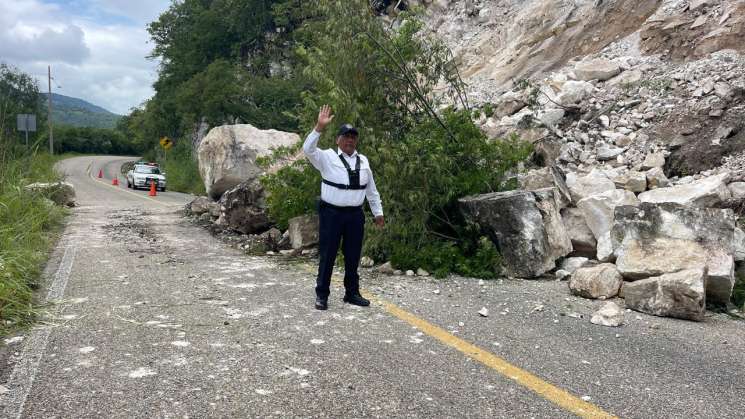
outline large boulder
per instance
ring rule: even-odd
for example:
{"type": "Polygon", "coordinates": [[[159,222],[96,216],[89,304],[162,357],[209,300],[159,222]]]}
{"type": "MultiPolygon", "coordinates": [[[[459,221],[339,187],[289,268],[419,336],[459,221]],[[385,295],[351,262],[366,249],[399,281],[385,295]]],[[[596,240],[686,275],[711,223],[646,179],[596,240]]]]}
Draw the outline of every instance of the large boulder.
{"type": "Polygon", "coordinates": [[[615,297],[618,293],[623,281],[622,277],[614,265],[609,263],[605,263],[589,267],[581,267],[574,271],[569,282],[570,291],[574,294],[582,297],[596,299],[600,298],[605,299],[615,297]]]}
{"type": "Polygon", "coordinates": [[[706,269],[689,269],[624,284],[624,295],[626,307],[653,315],[679,318],[700,321],[704,319],[706,298],[705,288],[706,274],[706,269]]]}
{"type": "Polygon", "coordinates": [[[267,212],[267,208],[263,189],[258,179],[254,180],[243,182],[225,192],[220,199],[219,203],[220,207],[220,213],[216,224],[220,226],[246,234],[253,234],[260,233],[268,229],[270,225],[270,221],[267,212]]]}
{"type": "Polygon", "coordinates": [[[566,185],[564,175],[558,167],[554,166],[550,166],[539,169],[535,169],[518,175],[518,182],[520,189],[531,191],[553,187],[557,189],[558,204],[560,208],[565,208],[570,204],[571,200],[570,192],[566,185]]]}
{"type": "Polygon", "coordinates": [[[595,59],[593,60],[581,61],[575,65],[574,73],[579,80],[586,80],[584,81],[594,80],[605,81],[619,74],[621,70],[619,65],[606,59],[595,59]]]}
{"type": "Polygon", "coordinates": [[[734,282],[734,241],[735,219],[731,209],[710,209],[690,207],[672,203],[641,203],[638,207],[628,206],[616,207],[614,224],[612,228],[611,235],[618,270],[627,280],[636,280],[689,269],[705,269],[708,273],[706,281],[707,301],[717,304],[726,304],[730,298],[734,282]]]}
{"type": "Polygon", "coordinates": [[[65,182],[55,182],[53,183],[33,183],[25,186],[25,190],[29,192],[39,194],[49,199],[58,205],[67,206],[75,206],[74,200],[76,195],[74,187],[71,183],[65,182]]]}
{"type": "Polygon", "coordinates": [[[499,249],[504,258],[508,273],[513,276],[528,278],[537,277],[555,268],[555,260],[572,252],[572,244],[563,224],[556,201],[556,188],[547,188],[534,191],[515,191],[499,192],[463,198],[458,201],[467,219],[478,224],[489,236],[499,249]]]}
{"type": "Polygon", "coordinates": [[[613,249],[610,236],[610,231],[613,224],[615,207],[623,205],[638,205],[639,201],[636,197],[633,192],[617,189],[590,196],[581,200],[577,204],[578,208],[582,211],[585,221],[597,241],[597,260],[604,262],[612,260],[613,253],[613,249]]]}
{"type": "Polygon", "coordinates": [[[614,183],[605,173],[598,169],[594,169],[585,176],[579,176],[575,173],[569,173],[566,178],[566,183],[571,195],[572,200],[575,204],[583,198],[602,193],[608,191],[612,191],[616,189],[614,183]]]}
{"type": "Polygon", "coordinates": [[[318,215],[304,215],[290,219],[289,222],[288,230],[291,246],[294,249],[299,249],[304,248],[318,244],[319,238],[319,219],[318,215]]]}
{"type": "Polygon", "coordinates": [[[582,256],[594,259],[596,256],[597,241],[594,235],[586,223],[582,210],[578,208],[565,208],[561,210],[561,216],[566,230],[570,237],[573,248],[572,256],[582,256]]]}
{"type": "Polygon", "coordinates": [[[262,169],[256,164],[256,158],[269,155],[274,148],[296,144],[301,138],[296,134],[273,130],[261,130],[249,124],[238,125],[224,125],[213,128],[202,140],[198,148],[198,155],[199,169],[208,195],[217,200],[227,190],[242,182],[254,179],[262,173],[262,169]]]}
{"type": "Polygon", "coordinates": [[[724,173],[718,175],[712,176],[695,181],[688,184],[658,188],[641,193],[638,197],[641,202],[658,203],[669,202],[705,208],[708,207],[716,207],[731,197],[730,191],[727,187],[726,183],[729,178],[729,173],[724,173]]]}

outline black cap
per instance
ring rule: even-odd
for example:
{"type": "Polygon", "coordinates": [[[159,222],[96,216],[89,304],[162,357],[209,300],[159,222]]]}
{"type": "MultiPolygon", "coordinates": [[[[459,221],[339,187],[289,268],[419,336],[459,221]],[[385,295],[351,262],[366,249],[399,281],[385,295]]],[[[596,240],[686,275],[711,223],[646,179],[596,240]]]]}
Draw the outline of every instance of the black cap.
{"type": "Polygon", "coordinates": [[[356,128],[350,124],[342,124],[338,132],[338,136],[343,136],[350,135],[350,134],[356,137],[360,136],[356,128]]]}

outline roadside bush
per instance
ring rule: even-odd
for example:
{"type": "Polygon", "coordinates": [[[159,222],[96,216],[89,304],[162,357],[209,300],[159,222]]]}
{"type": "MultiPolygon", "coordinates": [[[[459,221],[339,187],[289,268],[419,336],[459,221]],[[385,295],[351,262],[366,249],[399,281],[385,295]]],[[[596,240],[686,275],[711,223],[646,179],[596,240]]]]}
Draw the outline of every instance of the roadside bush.
{"type": "Polygon", "coordinates": [[[172,149],[167,152],[167,159],[160,159],[161,170],[166,172],[167,186],[169,190],[200,195],[205,195],[206,191],[203,182],[199,173],[198,163],[195,159],[190,143],[188,141],[180,140],[175,142],[175,144],[172,149]]]}
{"type": "MultiPolygon", "coordinates": [[[[412,269],[422,267],[440,276],[451,272],[480,277],[493,277],[499,270],[500,258],[493,244],[479,235],[478,229],[466,223],[457,206],[457,199],[463,196],[501,190],[510,187],[504,174],[529,155],[530,147],[515,138],[490,142],[473,123],[462,83],[450,51],[440,42],[424,34],[423,24],[410,14],[403,14],[400,26],[391,31],[372,16],[364,0],[322,0],[318,7],[325,19],[306,26],[311,47],[301,47],[298,53],[305,61],[306,75],[314,88],[304,95],[305,104],[301,116],[301,125],[309,131],[314,124],[320,105],[330,104],[336,116],[334,123],[351,122],[360,128],[359,151],[369,157],[383,202],[387,225],[383,230],[368,226],[364,252],[377,260],[391,260],[397,268],[412,269]],[[457,108],[442,108],[445,101],[457,104],[457,108]]],[[[320,188],[320,175],[304,160],[263,179],[269,194],[270,215],[284,227],[290,217],[313,211],[320,188]]],[[[335,147],[333,127],[321,139],[320,147],[335,147]]]]}
{"type": "Polygon", "coordinates": [[[26,192],[22,186],[35,182],[51,182],[61,180],[61,176],[52,169],[57,158],[41,152],[30,154],[18,148],[9,146],[0,137],[0,335],[4,335],[7,331],[25,324],[34,318],[33,291],[38,285],[41,269],[48,256],[53,237],[62,223],[65,210],[53,204],[43,196],[26,192]]]}

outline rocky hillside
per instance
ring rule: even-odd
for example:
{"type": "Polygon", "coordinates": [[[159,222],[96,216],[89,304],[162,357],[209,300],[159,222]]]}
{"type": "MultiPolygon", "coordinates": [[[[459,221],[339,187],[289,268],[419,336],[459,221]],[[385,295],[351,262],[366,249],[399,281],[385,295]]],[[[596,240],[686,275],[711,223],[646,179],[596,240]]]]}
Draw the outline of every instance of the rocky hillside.
{"type": "Polygon", "coordinates": [[[627,295],[625,306],[655,314],[702,320],[704,304],[724,306],[730,303],[737,261],[743,260],[744,236],[737,226],[742,215],[745,168],[745,0],[612,0],[608,1],[510,0],[452,1],[421,1],[427,7],[428,25],[454,49],[474,101],[484,111],[479,124],[492,139],[515,133],[535,144],[534,157],[519,176],[522,191],[463,199],[463,209],[489,232],[506,257],[509,274],[520,277],[537,277],[551,273],[569,281],[573,293],[592,298],[610,298],[620,293],[627,295]]]}

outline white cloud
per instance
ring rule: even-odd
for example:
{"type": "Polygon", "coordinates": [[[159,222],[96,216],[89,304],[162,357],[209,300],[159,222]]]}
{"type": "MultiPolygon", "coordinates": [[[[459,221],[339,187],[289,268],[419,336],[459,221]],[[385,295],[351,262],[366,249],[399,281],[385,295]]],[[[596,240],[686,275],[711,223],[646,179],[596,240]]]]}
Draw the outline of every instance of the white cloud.
{"type": "Polygon", "coordinates": [[[145,27],[148,22],[157,18],[171,3],[167,0],[95,0],[72,1],[64,7],[37,0],[1,0],[0,5],[0,60],[14,65],[38,78],[43,91],[47,90],[47,65],[52,65],[53,92],[84,99],[117,113],[126,114],[130,108],[138,105],[153,94],[152,84],[157,77],[157,63],[146,58],[152,49],[145,27]]]}
{"type": "Polygon", "coordinates": [[[0,57],[21,62],[42,60],[59,61],[74,64],[80,64],[90,56],[90,51],[85,42],[83,29],[75,25],[67,25],[58,31],[52,28],[45,28],[38,33],[34,33],[36,28],[18,25],[0,33],[0,57]],[[29,36],[22,35],[25,31],[29,36]]]}

